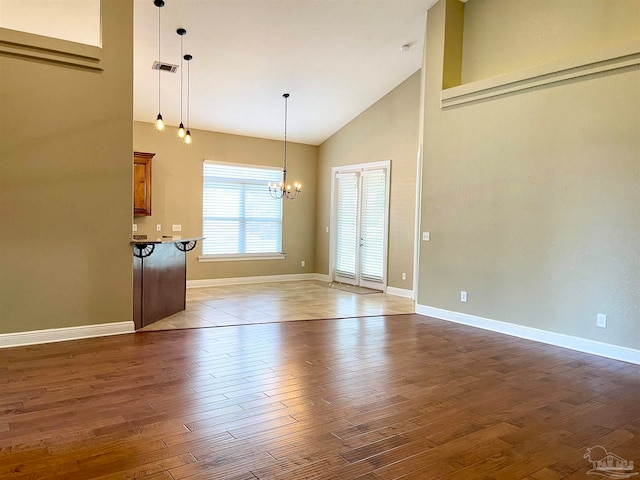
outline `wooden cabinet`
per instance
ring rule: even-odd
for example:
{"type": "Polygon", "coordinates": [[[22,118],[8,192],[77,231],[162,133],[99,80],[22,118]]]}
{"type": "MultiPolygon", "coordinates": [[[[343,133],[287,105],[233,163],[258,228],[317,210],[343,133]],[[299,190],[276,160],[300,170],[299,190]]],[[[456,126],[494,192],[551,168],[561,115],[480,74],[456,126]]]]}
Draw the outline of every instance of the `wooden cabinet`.
{"type": "Polygon", "coordinates": [[[155,153],[134,152],[134,168],[133,191],[133,208],[135,217],[151,215],[152,193],[152,159],[155,153]]]}

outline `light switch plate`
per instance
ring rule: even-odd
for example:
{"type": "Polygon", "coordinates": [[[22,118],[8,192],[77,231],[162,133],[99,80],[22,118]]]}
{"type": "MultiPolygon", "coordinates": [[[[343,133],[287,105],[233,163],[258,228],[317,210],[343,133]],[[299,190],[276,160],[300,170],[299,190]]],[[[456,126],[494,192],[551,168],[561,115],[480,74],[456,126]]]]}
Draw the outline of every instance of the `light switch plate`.
{"type": "Polygon", "coordinates": [[[176,232],[177,231],[181,231],[181,225],[179,224],[173,224],[172,227],[172,231],[176,232]]]}
{"type": "Polygon", "coordinates": [[[161,224],[157,224],[156,226],[156,230],[159,231],[161,231],[162,227],[161,228],[161,224]]]}
{"type": "Polygon", "coordinates": [[[423,232],[422,235],[422,240],[425,241],[430,241],[430,232],[423,232]]]}
{"type": "Polygon", "coordinates": [[[137,232],[137,224],[134,223],[132,226],[132,230],[133,232],[137,232]]]}

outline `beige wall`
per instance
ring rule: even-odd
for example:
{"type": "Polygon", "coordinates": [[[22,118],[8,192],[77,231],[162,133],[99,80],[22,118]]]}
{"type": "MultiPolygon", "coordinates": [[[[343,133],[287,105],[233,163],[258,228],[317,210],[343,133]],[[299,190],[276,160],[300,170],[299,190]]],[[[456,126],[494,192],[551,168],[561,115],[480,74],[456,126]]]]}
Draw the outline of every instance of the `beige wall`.
{"type": "Polygon", "coordinates": [[[132,320],[132,259],[130,245],[131,232],[132,70],[133,5],[131,0],[102,3],[102,73],[48,62],[4,55],[0,56],[1,82],[0,155],[0,333],[126,321],[132,320]]]}
{"type": "MultiPolygon", "coordinates": [[[[418,297],[419,304],[640,349],[640,72],[637,66],[536,88],[441,111],[440,106],[445,15],[445,0],[441,0],[428,13],[424,92],[424,172],[422,180],[422,230],[431,231],[431,241],[421,245],[418,297]],[[607,329],[596,328],[596,313],[608,314],[607,329]],[[468,303],[460,303],[460,290],[468,291],[468,303]]],[[[528,63],[546,62],[547,55],[539,51],[535,38],[553,37],[558,24],[565,21],[567,3],[577,9],[571,27],[571,38],[607,38],[611,47],[617,31],[626,32],[628,18],[600,14],[615,2],[502,2],[469,0],[464,17],[465,45],[463,65],[494,73],[490,64],[497,56],[527,59],[528,63]],[[468,29],[488,52],[480,53],[466,45],[468,29]],[[513,14],[506,17],[501,9],[508,3],[513,14]],[[544,23],[540,22],[539,4],[544,3],[544,23]],[[514,28],[512,21],[516,13],[520,23],[514,28]]],[[[583,54],[594,45],[566,42],[563,57],[583,54]]],[[[628,44],[628,37],[621,32],[620,44],[628,44]]],[[[635,32],[640,31],[640,20],[635,16],[635,32]]]]}
{"type": "MultiPolygon", "coordinates": [[[[202,160],[210,160],[255,165],[283,166],[283,142],[279,141],[211,132],[191,129],[194,141],[193,146],[187,147],[176,139],[176,127],[169,127],[165,133],[155,133],[151,123],[134,122],[134,149],[156,154],[152,161],[152,217],[137,217],[133,220],[138,226],[137,234],[147,234],[151,239],[163,235],[172,235],[171,224],[182,224],[182,238],[202,236],[202,160]],[[156,232],[156,224],[162,224],[162,232],[156,232]]],[[[303,186],[303,192],[297,200],[284,202],[283,217],[283,249],[287,256],[284,260],[232,261],[200,263],[197,258],[201,253],[201,243],[188,255],[187,274],[189,280],[210,279],[307,273],[315,273],[315,228],[316,192],[315,177],[318,147],[288,142],[287,148],[288,178],[292,181],[298,180],[303,186]],[[306,266],[300,267],[304,259],[306,266]]]]}
{"type": "Polygon", "coordinates": [[[416,159],[418,144],[418,121],[420,90],[420,71],[410,77],[320,145],[317,179],[318,183],[318,206],[316,236],[316,268],[319,273],[329,274],[329,262],[330,234],[326,232],[326,227],[330,226],[331,167],[387,160],[391,160],[390,222],[389,231],[388,286],[412,290],[415,210],[416,159]],[[406,273],[406,280],[402,280],[402,272],[406,273]]]}
{"type": "Polygon", "coordinates": [[[466,83],[533,66],[557,61],[614,47],[640,41],[640,0],[470,0],[465,4],[462,81],[466,83]]]}

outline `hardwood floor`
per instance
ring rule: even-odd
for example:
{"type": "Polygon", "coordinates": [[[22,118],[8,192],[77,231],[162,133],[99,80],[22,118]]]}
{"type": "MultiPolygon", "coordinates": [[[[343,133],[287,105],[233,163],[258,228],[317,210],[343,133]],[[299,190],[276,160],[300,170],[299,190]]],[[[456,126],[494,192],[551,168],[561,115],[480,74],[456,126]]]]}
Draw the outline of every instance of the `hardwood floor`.
{"type": "Polygon", "coordinates": [[[587,448],[599,445],[625,459],[640,464],[640,375],[638,366],[441,321],[414,314],[349,319],[302,321],[199,329],[149,332],[0,350],[0,479],[93,479],[350,479],[585,479],[591,464],[584,458],[587,448]]]}

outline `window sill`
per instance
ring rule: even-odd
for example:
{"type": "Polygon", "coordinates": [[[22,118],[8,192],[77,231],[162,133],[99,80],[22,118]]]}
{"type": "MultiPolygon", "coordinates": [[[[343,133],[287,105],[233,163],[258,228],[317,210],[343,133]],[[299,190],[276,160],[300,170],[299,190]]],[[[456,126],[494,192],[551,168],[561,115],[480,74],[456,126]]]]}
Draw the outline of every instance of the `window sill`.
{"type": "Polygon", "coordinates": [[[198,257],[198,262],[210,262],[233,261],[244,261],[267,260],[279,260],[287,258],[285,253],[271,253],[269,254],[240,254],[218,255],[203,255],[198,257]]]}

